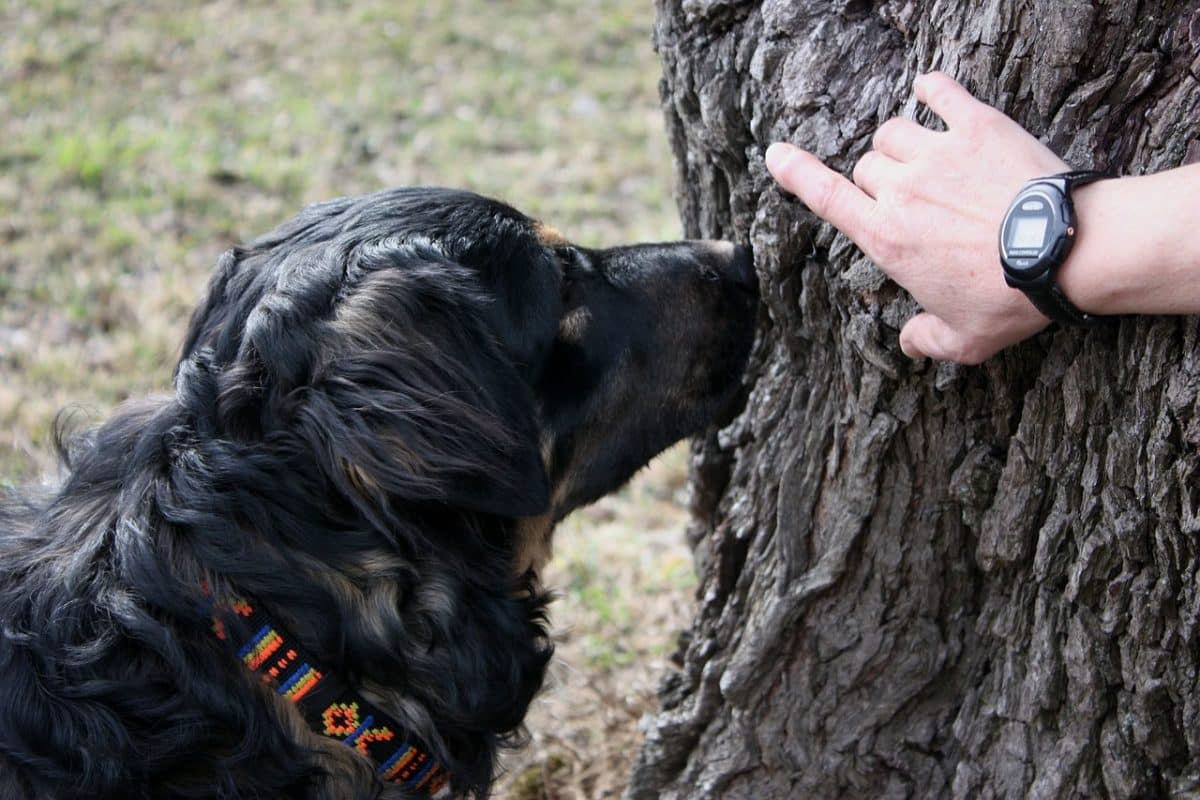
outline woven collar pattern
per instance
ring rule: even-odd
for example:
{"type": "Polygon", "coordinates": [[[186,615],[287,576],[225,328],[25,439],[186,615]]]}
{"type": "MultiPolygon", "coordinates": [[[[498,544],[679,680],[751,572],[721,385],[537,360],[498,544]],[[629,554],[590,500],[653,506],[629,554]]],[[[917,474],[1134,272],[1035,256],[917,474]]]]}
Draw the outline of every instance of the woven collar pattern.
{"type": "Polygon", "coordinates": [[[311,729],[353,748],[375,764],[377,773],[384,782],[401,785],[416,793],[437,797],[448,786],[449,776],[442,765],[423,748],[403,737],[399,725],[317,662],[296,639],[243,597],[235,597],[219,604],[218,611],[226,615],[235,615],[244,634],[240,636],[223,623],[221,613],[214,615],[213,630],[219,639],[230,642],[245,665],[280,695],[297,706],[311,729]]]}

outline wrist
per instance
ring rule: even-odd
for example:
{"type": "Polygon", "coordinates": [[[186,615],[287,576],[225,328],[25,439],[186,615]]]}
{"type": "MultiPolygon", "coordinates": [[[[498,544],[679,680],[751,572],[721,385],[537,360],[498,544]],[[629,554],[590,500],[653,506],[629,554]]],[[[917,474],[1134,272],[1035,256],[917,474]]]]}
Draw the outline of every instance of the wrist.
{"type": "Polygon", "coordinates": [[[1130,290],[1129,279],[1136,271],[1128,267],[1119,234],[1121,228],[1114,219],[1118,214],[1120,185],[1125,179],[1111,179],[1081,187],[1073,193],[1076,222],[1075,240],[1070,254],[1057,271],[1057,281],[1064,294],[1081,310],[1096,315],[1121,314],[1130,290]]]}
{"type": "Polygon", "coordinates": [[[1200,165],[1192,165],[1147,176],[1112,179],[1081,187],[1074,195],[1077,229],[1073,250],[1058,271],[1058,282],[1066,296],[1082,310],[1099,315],[1131,314],[1183,314],[1200,312],[1200,238],[1196,232],[1195,208],[1200,207],[1200,165]]]}

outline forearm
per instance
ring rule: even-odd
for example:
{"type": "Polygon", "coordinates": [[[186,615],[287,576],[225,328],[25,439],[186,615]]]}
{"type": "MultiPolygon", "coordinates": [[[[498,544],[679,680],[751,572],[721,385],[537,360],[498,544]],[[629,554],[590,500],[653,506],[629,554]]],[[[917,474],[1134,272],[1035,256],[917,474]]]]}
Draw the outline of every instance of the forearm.
{"type": "Polygon", "coordinates": [[[1098,314],[1200,314],[1200,163],[1150,175],[1099,182],[1079,189],[1074,197],[1079,230],[1074,249],[1058,273],[1059,283],[1067,297],[1083,310],[1098,314]]]}

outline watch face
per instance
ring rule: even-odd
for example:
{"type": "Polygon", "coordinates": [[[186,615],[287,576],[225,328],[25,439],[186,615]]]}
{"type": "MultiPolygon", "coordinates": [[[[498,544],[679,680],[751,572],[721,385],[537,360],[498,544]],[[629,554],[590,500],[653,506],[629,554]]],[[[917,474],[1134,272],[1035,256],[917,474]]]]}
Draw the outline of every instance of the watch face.
{"type": "Polygon", "coordinates": [[[1045,184],[1034,184],[1021,193],[1014,201],[1005,219],[1001,233],[1001,247],[1004,265],[1009,272],[1017,275],[1031,276],[1044,272],[1054,265],[1052,255],[1062,249],[1057,247],[1061,238],[1067,235],[1064,198],[1055,187],[1045,184]]]}
{"type": "Polygon", "coordinates": [[[1006,246],[1011,250],[1018,249],[1035,249],[1040,251],[1044,243],[1045,234],[1049,220],[1044,217],[1023,216],[1015,219],[1013,224],[1010,228],[1010,236],[1006,246]]]}

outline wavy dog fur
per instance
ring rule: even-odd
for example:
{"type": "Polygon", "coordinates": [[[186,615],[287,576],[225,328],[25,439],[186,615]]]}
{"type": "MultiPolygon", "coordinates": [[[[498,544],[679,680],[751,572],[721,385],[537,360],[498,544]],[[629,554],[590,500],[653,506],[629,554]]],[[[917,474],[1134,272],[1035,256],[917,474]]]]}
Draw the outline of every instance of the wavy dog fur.
{"type": "MultiPolygon", "coordinates": [[[[566,260],[600,275],[607,252],[576,249],[507,206],[462,192],[416,188],[318,204],[267,236],[225,253],[188,330],[172,396],[125,406],[96,429],[58,438],[67,478],[57,491],[0,502],[0,791],[4,798],[401,797],[402,789],[379,783],[369,762],[348,747],[309,731],[295,709],[258,681],[213,633],[214,599],[240,593],[255,599],[327,664],[421,740],[448,770],[456,795],[485,795],[492,781],[497,748],[514,740],[552,652],[545,630],[545,597],[519,557],[523,519],[558,519],[580,501],[568,485],[586,475],[589,496],[615,488],[659,449],[706,424],[734,392],[747,349],[752,311],[704,322],[729,348],[715,347],[694,392],[676,381],[657,394],[687,397],[685,413],[604,473],[572,454],[630,450],[594,413],[621,382],[629,343],[605,346],[601,329],[584,372],[608,375],[573,388],[563,364],[580,346],[578,324],[565,339],[562,322],[570,304],[566,260]]],[[[648,282],[715,258],[727,270],[731,257],[696,248],[647,250],[648,282]]]]}

